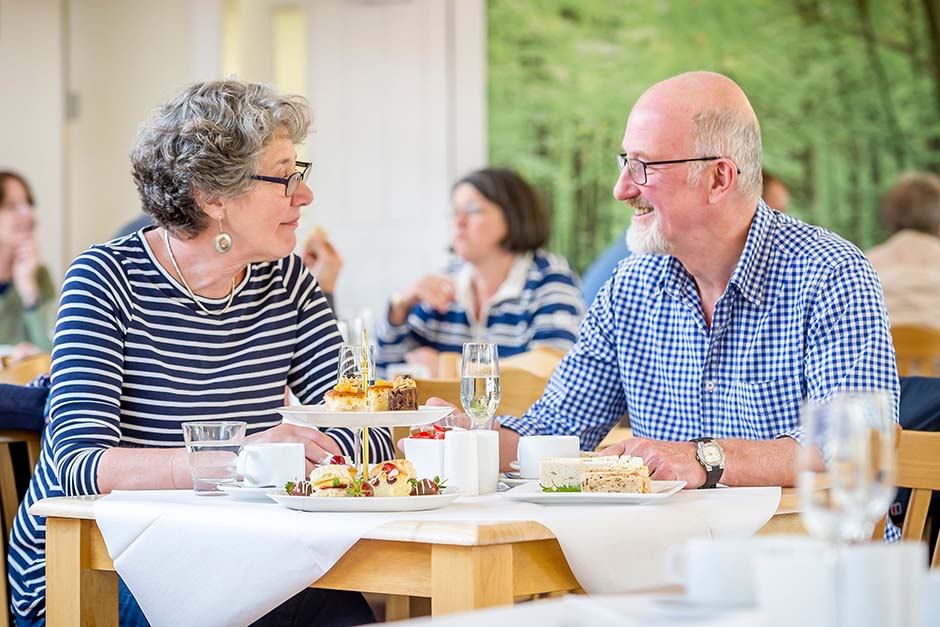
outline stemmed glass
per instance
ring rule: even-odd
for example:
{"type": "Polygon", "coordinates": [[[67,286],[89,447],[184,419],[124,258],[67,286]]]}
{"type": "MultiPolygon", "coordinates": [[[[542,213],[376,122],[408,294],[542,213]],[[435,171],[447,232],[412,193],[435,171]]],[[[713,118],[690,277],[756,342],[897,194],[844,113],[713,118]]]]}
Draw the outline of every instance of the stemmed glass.
{"type": "MultiPolygon", "coordinates": [[[[344,344],[340,346],[338,374],[339,381],[345,378],[357,378],[361,381],[363,377],[363,365],[368,369],[365,379],[367,387],[375,383],[375,353],[373,345],[351,344],[344,344]]],[[[354,428],[354,464],[360,471],[364,472],[362,449],[363,435],[363,428],[354,428]]]]}
{"type": "Polygon", "coordinates": [[[892,397],[883,391],[839,393],[835,394],[828,403],[807,402],[802,409],[803,440],[797,462],[799,495],[803,522],[811,534],[833,546],[840,543],[866,541],[870,539],[876,522],[884,516],[895,494],[895,427],[892,397]]]}
{"type": "Polygon", "coordinates": [[[461,364],[461,402],[465,411],[471,422],[471,429],[487,429],[499,403],[500,397],[500,386],[498,352],[497,346],[492,343],[464,343],[461,364]]]}

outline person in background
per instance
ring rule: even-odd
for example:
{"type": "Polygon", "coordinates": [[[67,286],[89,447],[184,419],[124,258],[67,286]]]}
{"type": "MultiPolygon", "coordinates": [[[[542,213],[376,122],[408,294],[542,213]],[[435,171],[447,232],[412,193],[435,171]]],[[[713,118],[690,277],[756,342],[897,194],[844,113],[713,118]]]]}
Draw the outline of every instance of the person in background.
{"type": "MultiPolygon", "coordinates": [[[[623,235],[616,240],[593,261],[584,274],[582,282],[582,289],[586,303],[591,304],[606,281],[610,279],[618,263],[630,255],[626,240],[626,230],[623,235]]],[[[789,191],[781,180],[766,170],[762,168],[762,197],[768,206],[782,212],[786,212],[789,204],[789,191]]]]}
{"type": "MultiPolygon", "coordinates": [[[[310,121],[308,104],[301,96],[281,96],[265,85],[228,80],[194,84],[156,111],[141,128],[131,156],[133,174],[143,205],[157,225],[84,251],[70,266],[64,282],[52,356],[51,420],[44,432],[41,457],[11,534],[8,568],[17,626],[43,625],[45,605],[45,519],[31,515],[28,508],[42,497],[106,494],[114,490],[182,489],[193,486],[180,424],[195,420],[246,420],[248,442],[301,442],[306,450],[307,470],[335,454],[354,456],[354,435],[346,428],[318,430],[284,424],[276,410],[283,402],[285,385],[305,404],[316,404],[336,382],[341,339],[336,322],[317,283],[293,252],[301,209],[313,201],[313,193],[304,181],[310,164],[296,161],[295,145],[307,137],[310,121]]],[[[255,624],[289,626],[300,605],[318,613],[314,625],[352,625],[375,620],[366,602],[359,593],[307,589],[255,624]]],[[[122,582],[119,613],[122,626],[147,624],[137,602],[122,582]]],[[[371,462],[394,458],[389,430],[370,430],[371,462]]]]}
{"type": "Polygon", "coordinates": [[[940,175],[924,172],[911,172],[903,175],[885,195],[881,207],[883,223],[891,235],[887,241],[867,251],[867,255],[880,278],[889,315],[892,325],[916,325],[940,329],[940,175]]]}
{"type": "Polygon", "coordinates": [[[35,233],[34,199],[28,184],[22,176],[10,171],[0,171],[0,345],[14,345],[9,360],[14,361],[33,354],[50,351],[52,346],[51,332],[56,306],[56,292],[49,272],[42,264],[35,233]]]}
{"type": "Polygon", "coordinates": [[[776,176],[767,170],[762,168],[762,191],[761,196],[766,204],[771,208],[781,212],[786,213],[788,209],[790,198],[789,190],[783,182],[776,176]]]}
{"type": "Polygon", "coordinates": [[[377,366],[383,367],[403,362],[426,365],[432,376],[436,375],[439,352],[460,353],[464,342],[492,342],[498,345],[499,357],[507,357],[544,346],[566,350],[574,344],[585,308],[576,274],[564,258],[541,249],[550,236],[550,216],[534,189],[512,169],[488,168],[469,173],[452,187],[453,235],[451,247],[458,260],[446,273],[427,275],[392,298],[378,336],[377,366]]]}
{"type": "Polygon", "coordinates": [[[336,310],[334,296],[339,273],[343,263],[342,257],[328,238],[322,227],[315,225],[309,233],[304,243],[300,256],[307,270],[315,277],[329,304],[335,315],[336,310]]]}

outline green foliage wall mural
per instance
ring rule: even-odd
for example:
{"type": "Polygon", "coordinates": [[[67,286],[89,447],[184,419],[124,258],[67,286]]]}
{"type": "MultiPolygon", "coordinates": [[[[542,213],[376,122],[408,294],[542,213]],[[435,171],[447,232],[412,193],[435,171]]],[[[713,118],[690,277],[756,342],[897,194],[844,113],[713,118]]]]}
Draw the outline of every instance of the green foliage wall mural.
{"type": "Polygon", "coordinates": [[[782,179],[791,190],[791,212],[803,219],[832,229],[866,248],[883,239],[878,210],[881,195],[904,169],[940,170],[940,0],[488,0],[489,112],[490,163],[516,167],[538,187],[554,215],[552,248],[566,255],[581,271],[629,222],[628,211],[610,196],[617,175],[616,160],[627,115],[635,99],[651,84],[682,71],[705,69],[726,73],[746,91],[761,121],[765,166],[782,179]]]}

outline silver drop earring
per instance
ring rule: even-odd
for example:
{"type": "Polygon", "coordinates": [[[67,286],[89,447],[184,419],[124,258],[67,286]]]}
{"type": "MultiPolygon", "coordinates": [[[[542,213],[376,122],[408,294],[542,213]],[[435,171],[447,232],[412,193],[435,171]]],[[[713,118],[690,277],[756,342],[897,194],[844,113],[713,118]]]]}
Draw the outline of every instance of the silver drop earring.
{"type": "Polygon", "coordinates": [[[220,254],[228,253],[232,248],[233,243],[230,235],[223,230],[221,215],[218,219],[219,228],[219,232],[213,239],[213,245],[216,252],[220,254]]]}

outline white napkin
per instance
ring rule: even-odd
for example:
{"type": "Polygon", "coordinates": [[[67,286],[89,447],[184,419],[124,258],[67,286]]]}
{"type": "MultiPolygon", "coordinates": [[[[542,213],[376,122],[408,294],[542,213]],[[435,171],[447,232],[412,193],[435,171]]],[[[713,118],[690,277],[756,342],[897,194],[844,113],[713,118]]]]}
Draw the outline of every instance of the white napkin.
{"type": "Polygon", "coordinates": [[[663,563],[666,549],[692,537],[754,534],[773,514],[780,500],[780,488],[739,488],[678,493],[662,504],[642,506],[545,506],[508,501],[497,494],[477,497],[462,497],[443,509],[424,512],[356,514],[294,512],[277,505],[236,501],[223,497],[197,497],[190,491],[149,491],[115,492],[95,502],[95,517],[116,568],[154,626],[187,624],[210,625],[243,625],[254,621],[322,576],[357,541],[382,524],[398,520],[441,520],[483,522],[530,520],[541,522],[556,535],[575,576],[588,593],[624,592],[667,584],[663,563]]]}

